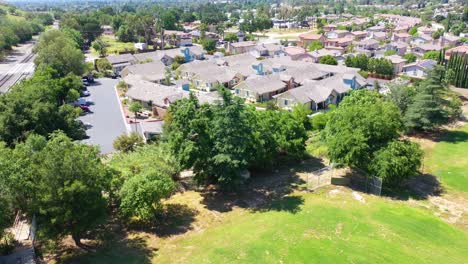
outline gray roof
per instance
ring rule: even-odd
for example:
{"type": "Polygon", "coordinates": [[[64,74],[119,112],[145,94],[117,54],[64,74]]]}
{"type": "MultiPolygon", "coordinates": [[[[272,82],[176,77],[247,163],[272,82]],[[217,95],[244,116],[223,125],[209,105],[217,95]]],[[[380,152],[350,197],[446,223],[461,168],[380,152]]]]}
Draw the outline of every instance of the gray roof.
{"type": "Polygon", "coordinates": [[[181,65],[180,71],[189,73],[194,75],[198,78],[202,80],[211,82],[216,81],[223,83],[227,82],[233,79],[236,73],[228,68],[222,67],[217,66],[214,62],[210,61],[195,61],[190,63],[181,65]]]}
{"type": "Polygon", "coordinates": [[[140,125],[143,131],[144,132],[148,132],[154,134],[161,134],[163,133],[163,129],[164,121],[153,121],[151,122],[141,122],[140,125]]]}
{"type": "Polygon", "coordinates": [[[349,74],[339,74],[332,77],[317,81],[311,80],[306,80],[302,86],[289,90],[281,95],[291,95],[298,101],[304,104],[312,101],[316,103],[320,103],[323,102],[334,92],[341,94],[345,93],[351,90],[349,86],[344,83],[344,79],[356,78],[356,80],[361,86],[365,82],[361,76],[358,74],[347,73],[349,74]]]}
{"type": "Polygon", "coordinates": [[[139,76],[142,80],[152,81],[152,82],[161,80],[165,78],[165,70],[166,66],[162,63],[159,61],[154,61],[150,63],[141,64],[137,64],[129,66],[128,66],[122,71],[124,76],[125,75],[131,74],[139,76]]]}
{"type": "Polygon", "coordinates": [[[129,98],[136,100],[148,102],[151,101],[155,105],[162,107],[166,107],[169,105],[164,101],[167,99],[171,102],[184,98],[188,97],[189,92],[176,88],[173,86],[166,86],[149,82],[142,80],[134,81],[130,83],[127,82],[131,87],[126,94],[129,98]]]}
{"type": "Polygon", "coordinates": [[[287,85],[277,76],[256,76],[247,79],[233,88],[235,89],[239,88],[240,89],[248,90],[259,94],[263,94],[283,90],[287,85]]]}
{"type": "Polygon", "coordinates": [[[106,57],[110,64],[114,65],[115,64],[123,64],[137,61],[133,54],[121,54],[119,55],[110,55],[106,57]]]}

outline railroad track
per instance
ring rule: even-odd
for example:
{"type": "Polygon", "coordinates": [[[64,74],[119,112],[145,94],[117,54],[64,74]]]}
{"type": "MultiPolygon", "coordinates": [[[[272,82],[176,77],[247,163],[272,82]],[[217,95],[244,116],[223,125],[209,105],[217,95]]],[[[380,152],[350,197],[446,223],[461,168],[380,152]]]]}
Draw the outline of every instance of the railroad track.
{"type": "MultiPolygon", "coordinates": [[[[13,77],[18,75],[18,73],[16,73],[13,71],[14,72],[9,72],[5,73],[5,75],[0,78],[0,87],[4,86],[7,82],[11,80],[13,77]]],[[[20,73],[18,78],[5,90],[5,93],[9,91],[9,89],[13,86],[19,81],[23,79],[29,75],[31,73],[27,72],[23,72],[21,73],[20,73]]],[[[33,53],[31,53],[29,54],[19,62],[21,64],[28,63],[33,59],[35,54],[33,53]]]]}

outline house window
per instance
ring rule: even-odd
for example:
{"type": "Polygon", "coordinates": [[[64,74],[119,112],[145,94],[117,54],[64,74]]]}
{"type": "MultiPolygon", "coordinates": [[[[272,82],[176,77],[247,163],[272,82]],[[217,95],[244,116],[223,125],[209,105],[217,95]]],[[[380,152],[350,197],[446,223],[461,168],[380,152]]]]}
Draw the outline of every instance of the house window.
{"type": "Polygon", "coordinates": [[[284,101],[284,105],[287,106],[288,104],[288,100],[286,98],[284,101]]]}
{"type": "Polygon", "coordinates": [[[246,91],[246,97],[250,96],[249,95],[249,91],[246,91]]]}
{"type": "Polygon", "coordinates": [[[240,90],[238,89],[235,90],[236,94],[240,94],[240,90]]]}

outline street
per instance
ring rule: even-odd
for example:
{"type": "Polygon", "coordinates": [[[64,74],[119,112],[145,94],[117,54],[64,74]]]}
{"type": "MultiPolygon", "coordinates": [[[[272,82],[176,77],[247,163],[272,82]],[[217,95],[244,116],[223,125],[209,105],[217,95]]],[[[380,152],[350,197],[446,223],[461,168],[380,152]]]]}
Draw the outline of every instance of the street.
{"type": "Polygon", "coordinates": [[[87,87],[91,95],[85,99],[91,102],[90,108],[92,112],[84,115],[79,118],[82,122],[91,124],[91,126],[86,132],[89,137],[82,142],[93,145],[99,145],[102,154],[107,154],[115,151],[112,145],[114,140],[119,136],[126,133],[129,129],[123,117],[115,88],[118,82],[116,79],[102,78],[100,79],[96,79],[96,83],[87,87]]]}

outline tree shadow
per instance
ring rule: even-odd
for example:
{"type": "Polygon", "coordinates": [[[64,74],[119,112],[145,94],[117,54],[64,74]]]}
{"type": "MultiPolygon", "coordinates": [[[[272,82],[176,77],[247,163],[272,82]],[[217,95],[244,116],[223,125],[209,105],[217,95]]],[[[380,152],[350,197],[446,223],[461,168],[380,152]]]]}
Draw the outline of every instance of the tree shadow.
{"type": "Polygon", "coordinates": [[[144,237],[129,237],[123,230],[108,230],[109,227],[103,227],[103,229],[91,235],[96,240],[87,241],[88,245],[86,249],[79,248],[69,245],[63,245],[57,250],[54,259],[59,263],[73,264],[88,263],[101,263],[105,264],[122,263],[140,263],[147,264],[151,263],[152,255],[159,249],[150,247],[144,237]]]}
{"type": "Polygon", "coordinates": [[[425,200],[432,196],[439,196],[443,193],[443,189],[438,179],[434,175],[426,174],[420,174],[407,180],[403,187],[399,189],[385,189],[384,194],[394,199],[403,200],[413,199],[418,200],[425,200]]]}
{"type": "MultiPolygon", "coordinates": [[[[410,178],[400,187],[390,187],[385,185],[385,183],[382,184],[381,196],[388,197],[392,199],[403,200],[413,199],[418,200],[423,200],[427,199],[431,196],[441,196],[443,189],[437,177],[429,174],[420,174],[410,178]]],[[[349,183],[348,186],[353,190],[366,193],[372,193],[371,186],[370,188],[369,180],[364,173],[356,170],[351,170],[342,177],[349,179],[349,183]]]]}
{"type": "Polygon", "coordinates": [[[239,190],[229,192],[221,190],[216,186],[211,186],[204,188],[201,192],[203,199],[202,203],[210,210],[221,212],[227,212],[233,210],[234,207],[244,208],[256,212],[261,212],[273,210],[278,211],[284,211],[292,213],[297,213],[304,202],[303,198],[299,196],[291,195],[295,190],[303,190],[306,181],[299,175],[303,173],[308,173],[324,167],[322,160],[314,158],[312,158],[299,162],[295,161],[282,162],[278,165],[267,170],[251,171],[251,179],[239,190]]]}
{"type": "Polygon", "coordinates": [[[448,131],[444,131],[443,135],[434,141],[439,142],[447,142],[451,143],[464,142],[468,142],[468,132],[457,130],[446,130],[448,131]]]}
{"type": "Polygon", "coordinates": [[[193,229],[192,224],[195,220],[195,218],[198,213],[198,211],[184,204],[166,204],[161,210],[156,213],[153,221],[149,223],[134,222],[128,225],[129,229],[137,231],[143,231],[153,233],[160,237],[165,237],[182,234],[192,229],[193,229]]]}

